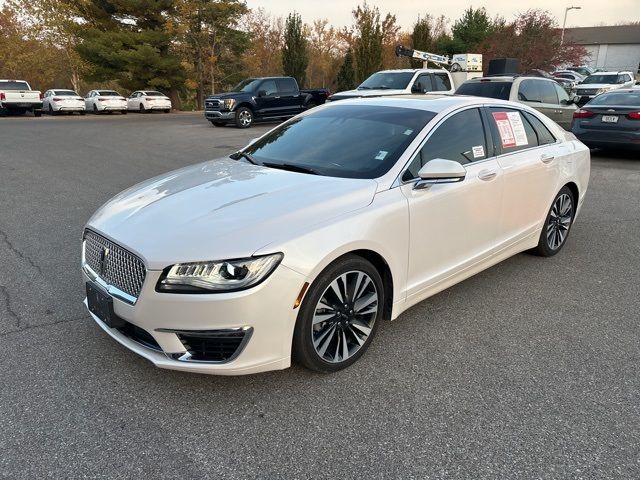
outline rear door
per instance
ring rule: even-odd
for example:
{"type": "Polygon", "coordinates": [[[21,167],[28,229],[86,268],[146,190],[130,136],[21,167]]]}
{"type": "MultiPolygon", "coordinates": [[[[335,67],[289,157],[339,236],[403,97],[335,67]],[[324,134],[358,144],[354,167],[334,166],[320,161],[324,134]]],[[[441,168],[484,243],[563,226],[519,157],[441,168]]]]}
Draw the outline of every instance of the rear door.
{"type": "Polygon", "coordinates": [[[536,232],[544,219],[557,188],[560,158],[563,154],[556,139],[540,120],[530,113],[516,109],[500,107],[491,107],[487,109],[489,123],[498,154],[497,160],[504,177],[504,192],[503,201],[500,207],[500,243],[510,244],[536,232]]]}
{"type": "Polygon", "coordinates": [[[557,108],[557,97],[556,100],[556,104],[546,103],[554,98],[548,95],[549,91],[540,84],[545,83],[536,79],[522,79],[517,86],[517,101],[527,105],[539,111],[556,122],[558,117],[557,108]],[[543,97],[545,91],[547,95],[543,97]]]}
{"type": "Polygon", "coordinates": [[[294,115],[299,113],[303,110],[304,98],[300,93],[297,83],[294,78],[277,78],[276,83],[280,98],[280,112],[289,115],[294,115]]]}
{"type": "Polygon", "coordinates": [[[557,82],[551,81],[550,83],[555,90],[559,101],[558,109],[560,110],[556,122],[566,130],[570,130],[573,114],[577,108],[568,94],[565,89],[560,86],[557,82]]]}

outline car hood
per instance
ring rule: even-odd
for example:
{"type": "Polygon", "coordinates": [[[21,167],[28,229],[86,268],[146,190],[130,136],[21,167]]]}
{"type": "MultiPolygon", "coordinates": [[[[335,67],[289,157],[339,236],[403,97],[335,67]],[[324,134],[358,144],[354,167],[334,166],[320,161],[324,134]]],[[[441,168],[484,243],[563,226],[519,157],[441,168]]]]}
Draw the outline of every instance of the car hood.
{"type": "Polygon", "coordinates": [[[250,93],[246,92],[225,92],[227,93],[222,93],[209,96],[205,100],[218,99],[225,100],[223,99],[231,98],[235,98],[240,95],[250,95],[250,93]]]}
{"type": "Polygon", "coordinates": [[[407,94],[407,91],[403,89],[384,89],[362,90],[356,90],[358,89],[336,93],[330,97],[333,100],[352,98],[367,97],[386,96],[403,94],[407,94]]]}
{"type": "Polygon", "coordinates": [[[259,249],[275,241],[290,238],[314,225],[346,213],[365,207],[373,200],[377,187],[375,180],[328,177],[286,171],[259,166],[226,158],[191,166],[151,179],[122,192],[102,206],[89,221],[87,226],[131,250],[144,259],[150,270],[162,269],[174,263],[249,257],[259,249]]]}

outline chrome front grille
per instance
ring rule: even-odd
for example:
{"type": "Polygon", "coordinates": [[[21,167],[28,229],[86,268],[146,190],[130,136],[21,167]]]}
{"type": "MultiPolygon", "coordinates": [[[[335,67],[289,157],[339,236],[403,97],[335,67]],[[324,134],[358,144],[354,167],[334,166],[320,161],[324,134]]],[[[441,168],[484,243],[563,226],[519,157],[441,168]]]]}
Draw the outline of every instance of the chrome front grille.
{"type": "Polygon", "coordinates": [[[146,271],[143,261],[138,257],[122,247],[90,230],[86,230],[84,236],[84,261],[103,282],[135,298],[139,296],[146,275],[146,271]]]}
{"type": "Polygon", "coordinates": [[[596,95],[597,93],[597,89],[578,89],[577,91],[577,95],[596,95]]]}

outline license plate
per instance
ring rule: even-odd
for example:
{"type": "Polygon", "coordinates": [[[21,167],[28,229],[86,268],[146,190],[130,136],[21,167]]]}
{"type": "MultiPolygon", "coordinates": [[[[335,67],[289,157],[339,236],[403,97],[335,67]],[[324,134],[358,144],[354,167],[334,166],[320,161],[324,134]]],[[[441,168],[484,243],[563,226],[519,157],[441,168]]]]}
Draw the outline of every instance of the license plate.
{"type": "Polygon", "coordinates": [[[86,288],[87,300],[89,311],[95,315],[109,327],[114,328],[124,326],[124,321],[114,313],[113,303],[113,299],[109,294],[96,284],[92,282],[86,282],[86,288]]]}
{"type": "Polygon", "coordinates": [[[603,115],[602,118],[602,122],[611,123],[617,123],[618,121],[618,116],[612,115],[603,115]]]}

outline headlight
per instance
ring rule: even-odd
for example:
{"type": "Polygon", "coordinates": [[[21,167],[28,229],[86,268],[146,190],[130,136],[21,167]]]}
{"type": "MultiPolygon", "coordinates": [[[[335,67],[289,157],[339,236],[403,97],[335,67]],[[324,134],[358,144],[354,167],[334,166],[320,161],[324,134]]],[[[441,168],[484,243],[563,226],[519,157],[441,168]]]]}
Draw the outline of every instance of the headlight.
{"type": "Polygon", "coordinates": [[[283,258],[282,252],[270,255],[230,260],[176,264],[166,269],[159,281],[156,289],[161,292],[190,293],[200,293],[229,292],[247,289],[258,284],[267,278],[275,269],[283,258]]]}
{"type": "Polygon", "coordinates": [[[597,94],[599,94],[607,92],[609,89],[610,91],[610,87],[604,87],[602,88],[601,88],[597,90],[597,94]]]}
{"type": "Polygon", "coordinates": [[[224,108],[230,110],[235,106],[236,100],[234,99],[225,99],[224,102],[224,108]]]}

